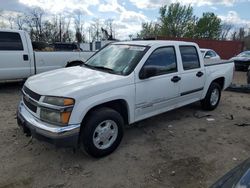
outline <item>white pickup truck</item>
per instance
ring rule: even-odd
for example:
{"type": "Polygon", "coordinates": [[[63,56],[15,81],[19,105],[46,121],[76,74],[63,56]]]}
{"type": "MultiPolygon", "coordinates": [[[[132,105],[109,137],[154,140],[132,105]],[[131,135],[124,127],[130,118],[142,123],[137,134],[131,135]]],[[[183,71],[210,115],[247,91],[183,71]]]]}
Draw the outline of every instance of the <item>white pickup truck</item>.
{"type": "Polygon", "coordinates": [[[25,133],[37,138],[59,145],[84,148],[87,153],[95,157],[101,157],[109,154],[115,150],[122,140],[124,124],[128,125],[153,116],[201,100],[202,107],[207,110],[214,110],[220,101],[221,91],[229,86],[232,81],[234,66],[233,61],[215,63],[204,66],[203,58],[196,43],[169,41],[132,41],[114,43],[106,47],[90,58],[84,65],[65,69],[61,69],[33,76],[26,81],[22,90],[23,96],[19,106],[17,115],[18,123],[23,128],[25,133]]]}
{"type": "Polygon", "coordinates": [[[34,52],[32,46],[30,38],[27,32],[18,30],[5,30],[1,29],[0,32],[0,81],[10,80],[23,79],[27,78],[32,75],[59,68],[73,66],[78,65],[86,61],[94,52],[34,52]]]}

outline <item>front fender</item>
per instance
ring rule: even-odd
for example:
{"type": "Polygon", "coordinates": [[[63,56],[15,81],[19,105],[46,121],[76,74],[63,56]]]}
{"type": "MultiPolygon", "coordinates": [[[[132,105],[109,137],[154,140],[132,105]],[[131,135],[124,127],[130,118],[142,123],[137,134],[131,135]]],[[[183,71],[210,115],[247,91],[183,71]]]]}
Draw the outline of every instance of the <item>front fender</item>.
{"type": "Polygon", "coordinates": [[[129,85],[131,86],[126,86],[122,88],[113,89],[109,91],[92,96],[87,98],[83,97],[79,99],[76,100],[76,104],[72,112],[70,120],[70,124],[75,124],[76,122],[81,123],[84,118],[89,111],[95,107],[102,104],[116,100],[123,100],[126,102],[128,114],[128,122],[131,123],[134,121],[134,108],[133,104],[135,104],[135,100],[134,94],[135,93],[130,91],[134,91],[134,85],[129,85]]]}

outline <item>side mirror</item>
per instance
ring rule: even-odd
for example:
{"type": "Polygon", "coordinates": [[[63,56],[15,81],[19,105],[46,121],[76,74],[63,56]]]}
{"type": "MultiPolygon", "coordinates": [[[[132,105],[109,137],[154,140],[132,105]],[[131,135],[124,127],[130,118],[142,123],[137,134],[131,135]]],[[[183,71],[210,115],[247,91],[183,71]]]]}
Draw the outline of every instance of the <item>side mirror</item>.
{"type": "Polygon", "coordinates": [[[157,73],[157,68],[152,66],[146,66],[142,68],[139,74],[139,78],[141,79],[145,79],[155,76],[157,73]]]}
{"type": "Polygon", "coordinates": [[[209,55],[205,55],[206,60],[207,59],[210,59],[212,57],[209,55]]]}

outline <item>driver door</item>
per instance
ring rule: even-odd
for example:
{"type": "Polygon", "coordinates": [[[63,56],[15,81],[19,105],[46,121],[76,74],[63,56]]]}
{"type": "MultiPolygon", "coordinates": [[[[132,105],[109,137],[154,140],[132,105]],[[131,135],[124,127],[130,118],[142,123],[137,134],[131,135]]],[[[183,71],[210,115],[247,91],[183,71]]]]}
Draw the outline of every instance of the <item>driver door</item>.
{"type": "Polygon", "coordinates": [[[179,75],[178,70],[177,60],[174,46],[168,46],[166,47],[162,47],[158,48],[154,51],[152,53],[146,61],[141,70],[140,74],[145,68],[149,67],[153,67],[156,71],[154,75],[152,75],[148,78],[140,78],[140,75],[136,83],[136,95],[135,118],[136,121],[158,114],[166,111],[170,109],[176,107],[178,98],[180,95],[180,79],[179,75]]]}

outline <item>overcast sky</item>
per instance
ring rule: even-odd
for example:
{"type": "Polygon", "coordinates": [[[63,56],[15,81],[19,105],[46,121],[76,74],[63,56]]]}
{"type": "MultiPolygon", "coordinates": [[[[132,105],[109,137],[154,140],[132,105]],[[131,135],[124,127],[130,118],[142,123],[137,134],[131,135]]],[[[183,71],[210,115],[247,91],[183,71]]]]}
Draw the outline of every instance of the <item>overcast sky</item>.
{"type": "MultiPolygon", "coordinates": [[[[50,14],[62,14],[66,13],[69,14],[79,10],[85,15],[84,18],[86,28],[94,18],[105,19],[111,18],[114,19],[117,28],[116,33],[117,37],[123,39],[128,38],[128,35],[137,33],[141,28],[141,22],[156,21],[159,15],[159,8],[163,5],[179,1],[170,0],[0,0],[0,10],[4,11],[7,14],[15,14],[15,12],[26,12],[30,8],[36,6],[40,7],[50,14]]],[[[250,0],[184,0],[179,2],[183,4],[191,4],[194,8],[194,14],[197,16],[201,16],[203,12],[215,12],[222,20],[246,27],[250,27],[250,16],[249,12],[250,6],[250,0]]]]}

